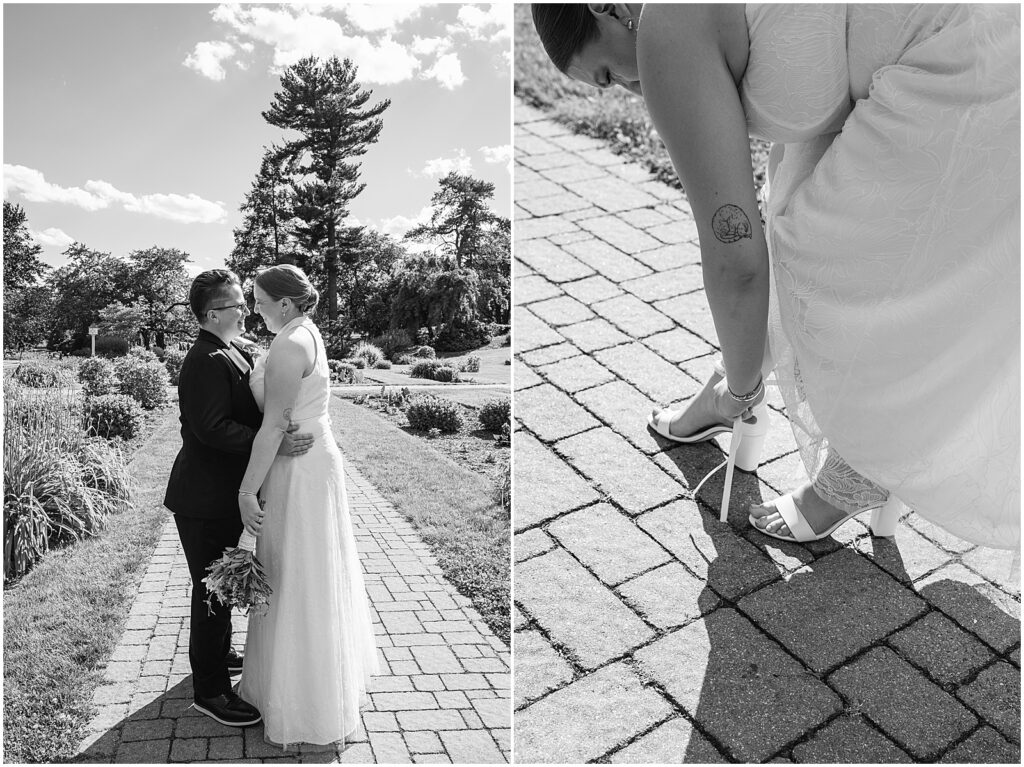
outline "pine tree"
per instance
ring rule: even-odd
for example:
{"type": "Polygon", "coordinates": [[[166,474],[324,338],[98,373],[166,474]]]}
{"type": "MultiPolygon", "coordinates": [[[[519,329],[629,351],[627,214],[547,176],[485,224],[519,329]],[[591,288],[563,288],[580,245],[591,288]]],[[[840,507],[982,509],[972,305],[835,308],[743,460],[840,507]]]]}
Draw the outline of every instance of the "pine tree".
{"type": "Polygon", "coordinates": [[[314,243],[320,244],[326,273],[329,321],[336,322],[338,315],[339,228],[348,213],[348,205],[366,186],[359,182],[360,164],[357,160],[376,141],[383,126],[380,116],[390,105],[389,99],[367,106],[373,92],[362,89],[356,81],[357,68],[349,59],[341,60],[334,56],[324,62],[311,55],[286,69],[281,79],[281,90],[275,93],[270,109],[263,112],[264,119],[273,126],[299,132],[299,138],[286,141],[281,148],[281,156],[292,162],[295,175],[296,212],[304,221],[314,243]]]}

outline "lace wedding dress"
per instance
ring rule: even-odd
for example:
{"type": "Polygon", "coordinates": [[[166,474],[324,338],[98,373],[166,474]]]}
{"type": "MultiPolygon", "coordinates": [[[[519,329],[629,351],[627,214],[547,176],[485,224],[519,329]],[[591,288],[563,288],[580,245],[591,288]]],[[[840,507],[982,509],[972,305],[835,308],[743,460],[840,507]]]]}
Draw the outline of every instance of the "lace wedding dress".
{"type": "MultiPolygon", "coordinates": [[[[239,694],[263,714],[266,741],[285,746],[296,743],[327,744],[341,742],[360,725],[360,705],[366,701],[369,680],[378,668],[370,612],[346,498],[342,456],[333,437],[329,415],[329,371],[322,338],[312,321],[302,316],[284,326],[274,342],[293,333],[310,333],[316,341],[317,359],[312,373],[302,380],[292,416],[300,431],[314,434],[315,442],[307,454],[294,458],[277,456],[260,491],[267,510],[255,553],[264,566],[273,592],[270,608],[264,616],[250,615],[243,670],[239,694]]],[[[258,359],[249,383],[261,411],[264,405],[264,377],[267,354],[258,359]]]]}
{"type": "Polygon", "coordinates": [[[775,142],[770,155],[766,229],[773,272],[769,343],[776,376],[808,473],[838,506],[864,506],[857,494],[889,491],[919,514],[964,539],[991,547],[1017,549],[1020,541],[1020,10],[1018,6],[860,5],[746,5],[751,53],[740,91],[751,134],[775,142]]]}

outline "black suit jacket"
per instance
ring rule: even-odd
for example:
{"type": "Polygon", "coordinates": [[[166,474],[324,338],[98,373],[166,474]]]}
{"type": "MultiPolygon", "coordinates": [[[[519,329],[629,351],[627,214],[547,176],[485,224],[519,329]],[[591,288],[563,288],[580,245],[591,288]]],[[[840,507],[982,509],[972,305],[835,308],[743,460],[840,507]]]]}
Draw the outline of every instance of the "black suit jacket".
{"type": "MultiPolygon", "coordinates": [[[[226,345],[214,334],[202,330],[183,361],[178,385],[182,446],[172,468],[163,504],[178,516],[218,519],[239,515],[237,493],[246,469],[255,435],[263,418],[249,387],[249,376],[238,369],[225,354],[226,345]]],[[[252,362],[248,354],[242,352],[247,361],[252,362]]]]}

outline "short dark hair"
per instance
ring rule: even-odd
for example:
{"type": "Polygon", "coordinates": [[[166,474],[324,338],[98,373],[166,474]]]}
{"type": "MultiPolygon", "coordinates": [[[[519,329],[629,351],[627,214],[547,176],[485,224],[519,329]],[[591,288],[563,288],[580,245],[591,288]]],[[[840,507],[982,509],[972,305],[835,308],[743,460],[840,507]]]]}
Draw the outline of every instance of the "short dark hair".
{"type": "Polygon", "coordinates": [[[193,280],[189,293],[189,302],[192,312],[201,324],[204,320],[204,316],[211,302],[232,285],[241,285],[240,279],[234,272],[224,269],[205,270],[193,280]]]}
{"type": "Polygon", "coordinates": [[[597,38],[600,33],[596,19],[587,4],[561,4],[533,3],[531,7],[533,22],[544,49],[554,65],[562,72],[566,72],[573,57],[589,42],[597,38]]]}

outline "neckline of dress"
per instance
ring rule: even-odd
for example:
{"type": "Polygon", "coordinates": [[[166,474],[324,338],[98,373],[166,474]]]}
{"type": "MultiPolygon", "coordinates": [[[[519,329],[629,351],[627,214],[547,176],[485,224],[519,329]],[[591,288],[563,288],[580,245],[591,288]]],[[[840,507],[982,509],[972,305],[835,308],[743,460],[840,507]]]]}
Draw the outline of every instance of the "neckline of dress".
{"type": "Polygon", "coordinates": [[[282,335],[284,332],[300,325],[303,321],[307,319],[306,315],[302,314],[294,318],[284,325],[277,333],[278,336],[282,335]]]}

